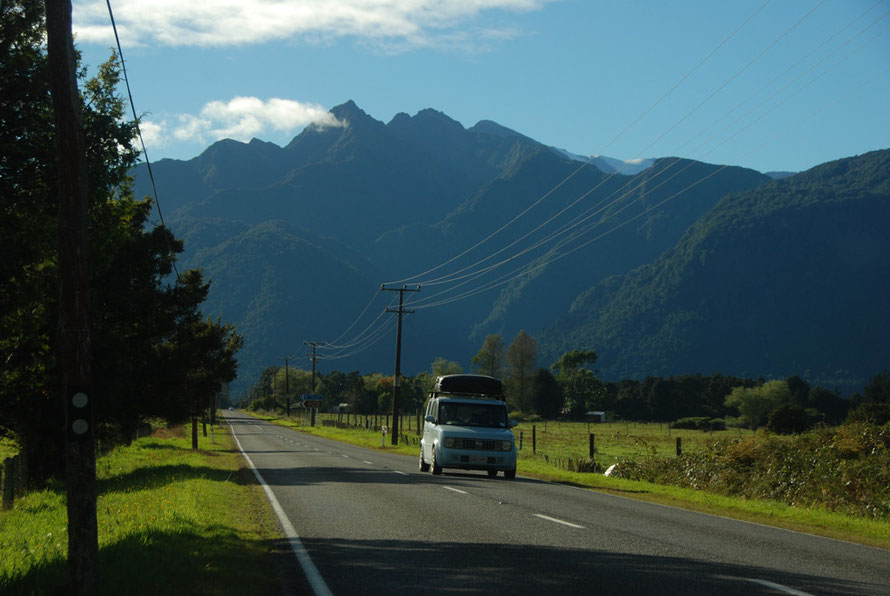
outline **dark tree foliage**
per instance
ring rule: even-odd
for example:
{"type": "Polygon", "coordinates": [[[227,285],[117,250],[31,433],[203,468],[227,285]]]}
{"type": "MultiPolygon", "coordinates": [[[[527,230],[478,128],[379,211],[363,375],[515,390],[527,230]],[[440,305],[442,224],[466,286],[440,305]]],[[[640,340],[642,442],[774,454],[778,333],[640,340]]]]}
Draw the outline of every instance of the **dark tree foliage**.
{"type": "MultiPolygon", "coordinates": [[[[88,165],[89,200],[88,247],[95,412],[104,443],[129,434],[147,416],[157,415],[175,419],[192,412],[235,375],[235,355],[241,340],[230,326],[203,320],[198,309],[207,296],[207,286],[196,270],[171,280],[172,265],[182,246],[165,227],[148,227],[152,204],[134,200],[128,173],[139,157],[133,145],[135,123],[124,121],[124,105],[116,91],[119,80],[118,63],[113,59],[102,65],[95,77],[80,83],[88,165]]],[[[21,1],[0,3],[0,229],[4,239],[0,270],[0,409],[0,433],[13,434],[27,454],[32,481],[60,472],[64,425],[57,368],[58,285],[57,256],[58,196],[53,113],[43,39],[43,2],[21,1]]]]}
{"type": "Polygon", "coordinates": [[[809,418],[805,409],[798,405],[790,403],[781,405],[770,413],[767,425],[768,430],[775,433],[782,434],[797,434],[802,432],[808,428],[809,422],[809,418]]]}
{"type": "Polygon", "coordinates": [[[864,389],[865,401],[872,402],[890,404],[890,370],[886,370],[870,378],[864,389]]]}
{"type": "Polygon", "coordinates": [[[539,368],[532,381],[532,394],[535,413],[545,418],[551,419],[557,417],[561,414],[564,402],[561,386],[551,372],[545,368],[539,368]]]}

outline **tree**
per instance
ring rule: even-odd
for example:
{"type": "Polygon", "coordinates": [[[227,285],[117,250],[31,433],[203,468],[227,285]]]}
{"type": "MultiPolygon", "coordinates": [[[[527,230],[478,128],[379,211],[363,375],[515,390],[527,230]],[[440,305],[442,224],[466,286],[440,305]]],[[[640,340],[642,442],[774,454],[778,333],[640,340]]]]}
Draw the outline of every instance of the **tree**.
{"type": "Polygon", "coordinates": [[[772,432],[780,434],[795,434],[803,432],[808,426],[808,415],[805,409],[794,403],[786,403],[779,406],[770,413],[767,428],[772,432]]]}
{"type": "Polygon", "coordinates": [[[539,368],[532,381],[532,390],[534,410],[540,416],[551,419],[558,417],[562,410],[564,402],[561,387],[551,372],[545,368],[539,368]]]}
{"type": "Polygon", "coordinates": [[[536,369],[537,353],[537,342],[522,329],[516,336],[507,351],[508,372],[506,382],[508,393],[512,398],[514,406],[522,411],[530,411],[533,407],[531,388],[536,369]]]}
{"type": "Polygon", "coordinates": [[[598,380],[592,370],[582,365],[593,365],[599,357],[594,350],[575,350],[563,354],[557,362],[551,366],[557,371],[557,379],[562,389],[566,407],[573,418],[583,416],[596,398],[602,396],[604,392],[602,383],[598,380]]]}
{"type": "Polygon", "coordinates": [[[868,402],[883,403],[890,404],[890,370],[886,370],[870,378],[864,389],[865,400],[868,402]]]}
{"type": "Polygon", "coordinates": [[[442,357],[438,357],[432,362],[431,367],[432,374],[434,378],[440,376],[454,374],[459,374],[463,372],[463,370],[459,363],[455,361],[449,361],[442,357]]]}
{"type": "Polygon", "coordinates": [[[472,359],[472,363],[477,373],[501,379],[503,378],[506,368],[506,352],[503,339],[500,334],[493,334],[486,337],[480,350],[472,359]]]}
{"type": "MultiPolygon", "coordinates": [[[[149,414],[174,417],[187,408],[187,385],[202,375],[183,363],[207,366],[206,357],[221,356],[217,372],[235,362],[224,362],[238,344],[233,329],[218,323],[196,323],[208,289],[197,272],[186,272],[171,280],[173,263],[182,246],[164,226],[147,227],[152,205],[134,199],[128,173],[139,157],[133,144],[135,124],[124,120],[124,103],[117,93],[120,71],[114,58],[99,67],[98,74],[80,85],[89,177],[88,248],[96,426],[110,438],[129,437],[133,426],[149,414]],[[187,353],[197,348],[186,341],[186,328],[196,326],[194,339],[206,350],[201,359],[187,359],[187,353]]],[[[4,258],[0,260],[0,432],[14,435],[28,456],[31,481],[39,481],[62,470],[63,414],[60,404],[57,355],[57,180],[53,115],[43,34],[43,3],[30,0],[0,3],[0,134],[0,232],[4,240],[4,258]]]]}
{"type": "Polygon", "coordinates": [[[743,421],[748,428],[755,429],[766,424],[769,414],[778,407],[791,401],[791,393],[785,381],[779,380],[773,380],[756,387],[735,387],[725,401],[727,407],[737,409],[743,421]]]}

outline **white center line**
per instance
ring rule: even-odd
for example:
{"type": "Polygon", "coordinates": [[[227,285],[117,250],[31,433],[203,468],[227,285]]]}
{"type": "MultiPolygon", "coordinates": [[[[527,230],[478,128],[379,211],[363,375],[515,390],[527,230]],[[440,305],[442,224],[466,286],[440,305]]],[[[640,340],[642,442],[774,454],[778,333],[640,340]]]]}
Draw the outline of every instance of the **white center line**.
{"type": "Polygon", "coordinates": [[[749,578],[745,578],[750,582],[759,584],[772,589],[794,596],[813,596],[809,593],[805,592],[779,584],[765,580],[749,578]]]}
{"type": "Polygon", "coordinates": [[[405,476],[409,475],[409,474],[402,471],[397,470],[393,470],[395,471],[393,472],[401,475],[405,475],[405,476]]]}
{"type": "Polygon", "coordinates": [[[350,456],[349,455],[341,454],[341,457],[346,458],[350,458],[350,456]]]}
{"type": "Polygon", "coordinates": [[[551,517],[541,514],[532,514],[536,517],[549,521],[571,527],[579,529],[587,529],[583,526],[571,523],[566,521],[551,517]]]}
{"type": "Polygon", "coordinates": [[[447,486],[443,486],[442,488],[458,493],[463,494],[470,494],[467,492],[462,490],[447,486]]]}
{"type": "Polygon", "coordinates": [[[368,461],[364,460],[363,459],[363,463],[365,463],[369,465],[373,465],[373,462],[368,461]]]}

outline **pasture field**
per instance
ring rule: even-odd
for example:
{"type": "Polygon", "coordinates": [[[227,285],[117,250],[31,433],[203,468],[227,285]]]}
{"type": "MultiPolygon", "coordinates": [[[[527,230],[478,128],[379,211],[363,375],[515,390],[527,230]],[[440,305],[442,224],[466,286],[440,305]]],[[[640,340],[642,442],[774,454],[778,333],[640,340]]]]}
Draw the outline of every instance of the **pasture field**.
{"type": "Polygon", "coordinates": [[[728,430],[706,432],[697,430],[675,429],[664,423],[615,422],[599,423],[552,421],[536,422],[523,422],[513,429],[517,440],[522,442],[520,459],[541,459],[558,467],[567,467],[569,460],[576,462],[587,459],[589,455],[590,434],[594,434],[594,462],[603,469],[626,459],[641,461],[657,458],[675,457],[679,437],[683,454],[703,451],[712,443],[721,439],[749,438],[755,436],[754,431],[733,428],[728,430]]]}
{"type": "MultiPolygon", "coordinates": [[[[227,426],[216,428],[216,444],[211,446],[209,438],[200,438],[201,450],[193,451],[183,428],[160,431],[97,458],[97,504],[100,576],[99,594],[153,594],[177,592],[192,594],[226,594],[230,593],[249,594],[277,593],[279,588],[273,551],[280,532],[264,494],[235,448],[227,426]]],[[[13,509],[0,513],[0,594],[64,594],[67,580],[67,521],[64,486],[54,485],[16,499],[13,509]]]]}

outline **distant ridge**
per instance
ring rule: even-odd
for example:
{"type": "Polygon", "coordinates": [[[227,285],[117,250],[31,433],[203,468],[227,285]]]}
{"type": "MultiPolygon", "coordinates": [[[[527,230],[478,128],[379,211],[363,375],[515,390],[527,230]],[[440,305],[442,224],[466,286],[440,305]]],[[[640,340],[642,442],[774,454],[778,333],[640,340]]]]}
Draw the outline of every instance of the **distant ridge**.
{"type": "MultiPolygon", "coordinates": [[[[213,283],[204,314],[234,322],[246,335],[236,392],[283,354],[292,353],[304,338],[322,341],[340,336],[384,281],[408,278],[446,261],[451,263],[435,276],[478,264],[511,259],[494,273],[501,282],[486,290],[484,279],[469,278],[457,293],[468,294],[458,303],[420,310],[406,322],[402,366],[407,375],[426,369],[436,356],[458,361],[467,369],[486,334],[500,333],[508,343],[521,328],[539,339],[541,364],[547,366],[561,349],[597,349],[604,375],[680,374],[700,367],[732,372],[752,346],[716,333],[707,353],[682,360],[658,360],[666,351],[680,355],[683,332],[708,333],[695,324],[701,300],[714,304],[700,288],[721,287],[733,297],[763,286],[751,264],[767,248],[795,238],[787,252],[798,256],[800,247],[831,246],[835,227],[816,208],[798,209],[811,229],[797,234],[799,222],[793,217],[781,223],[794,233],[739,238],[737,227],[712,224],[725,201],[767,188],[775,205],[797,196],[829,195],[846,186],[845,161],[780,181],[746,168],[713,165],[684,159],[660,158],[630,164],[602,156],[589,160],[594,167],[577,168],[586,158],[555,149],[488,119],[469,127],[430,107],[411,115],[401,112],[384,124],[349,100],[331,110],[338,124],[309,126],[283,147],[256,139],[246,143],[223,139],[189,161],[162,159],[152,169],[163,194],[165,221],[185,243],[184,266],[204,267],[213,283]],[[631,315],[661,294],[643,291],[652,279],[673,279],[684,263],[664,256],[691,251],[687,236],[709,230],[715,256],[726,242],[735,245],[735,257],[722,266],[741,287],[706,279],[675,295],[656,317],[667,330],[640,341],[631,315]],[[558,214],[564,234],[526,254],[514,254],[545,238],[534,229],[558,214]],[[490,235],[489,240],[460,259],[451,260],[490,235]],[[615,172],[624,167],[636,167],[634,175],[615,172]],[[528,207],[528,215],[510,222],[528,207]]],[[[790,368],[802,376],[851,379],[861,372],[849,367],[837,375],[820,356],[775,342],[769,370],[745,365],[756,376],[790,368]]],[[[382,334],[379,344],[343,359],[321,363],[322,370],[391,372],[391,347],[382,334]]],[[[802,266],[783,271],[788,294],[806,286],[820,270],[802,266]]],[[[869,261],[884,245],[848,242],[846,267],[869,261]]],[[[754,225],[767,202],[743,201],[730,220],[754,225]]],[[[144,165],[133,170],[136,196],[151,194],[144,165]]],[[[811,303],[827,296],[842,304],[842,298],[831,290],[845,281],[803,294],[811,303]]],[[[864,323],[882,321],[873,304],[859,304],[858,313],[864,323]]],[[[419,298],[433,297],[450,286],[426,286],[419,298]]],[[[881,222],[879,211],[859,216],[881,222]]],[[[739,312],[759,312],[745,304],[737,305],[739,312]]],[[[845,223],[844,214],[831,211],[833,218],[845,223]]],[[[884,175],[875,161],[874,180],[884,175]]],[[[857,270],[848,286],[857,289],[857,270]]],[[[710,252],[695,257],[707,264],[710,252]]]]}

